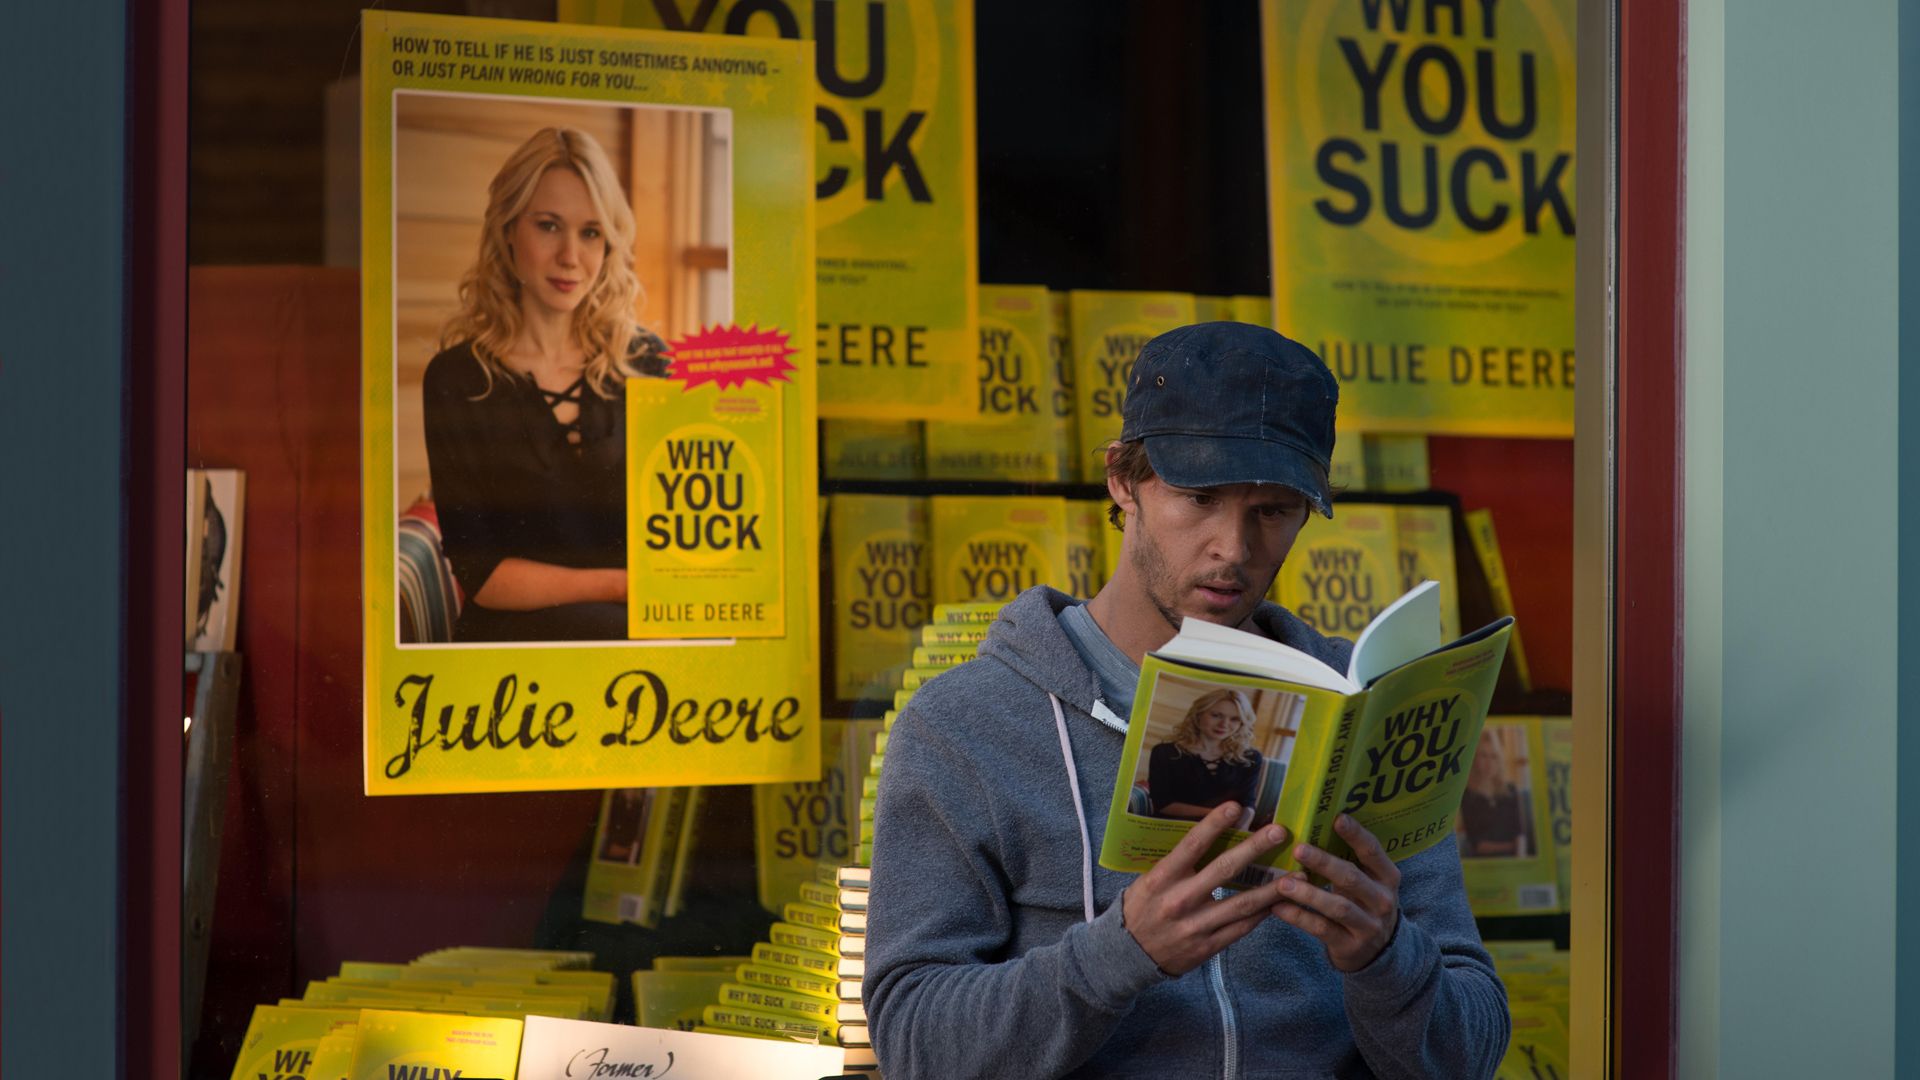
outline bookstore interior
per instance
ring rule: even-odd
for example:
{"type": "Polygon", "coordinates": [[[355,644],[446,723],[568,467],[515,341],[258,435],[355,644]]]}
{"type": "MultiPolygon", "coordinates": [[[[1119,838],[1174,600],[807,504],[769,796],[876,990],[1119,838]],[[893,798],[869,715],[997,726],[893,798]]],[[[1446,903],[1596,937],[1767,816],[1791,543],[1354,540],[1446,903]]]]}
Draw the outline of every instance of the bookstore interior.
{"type": "MultiPolygon", "coordinates": [[[[922,1073],[935,1045],[987,1044],[1065,1073],[1112,1049],[1059,1050],[1044,1013],[998,1031],[947,992],[907,1007],[919,965],[1003,968],[1055,943],[1103,898],[1210,828],[1220,849],[1278,823],[1382,875],[1457,852],[1459,927],[1429,929],[1409,896],[1393,944],[1420,934],[1499,978],[1497,1077],[1565,1076],[1582,1039],[1605,1041],[1605,865],[1574,844],[1575,762],[1607,751],[1608,718],[1575,701],[1576,636],[1576,424],[1600,415],[1576,400],[1576,4],[1235,3],[1037,6],[988,0],[608,0],[268,5],[209,0],[192,4],[187,414],[182,1057],[203,1080],[613,1076],[812,1077],[922,1073]],[[962,703],[947,695],[1015,598],[1039,585],[1080,600],[1165,570],[1150,538],[1123,549],[1134,482],[1107,468],[1156,337],[1222,322],[1323,361],[1339,391],[1329,455],[1313,451],[1331,513],[1308,513],[1266,593],[1316,635],[1366,640],[1345,672],[1194,619],[1141,662],[1129,715],[1068,700],[1059,739],[1111,747],[1071,788],[1088,862],[1037,870],[987,791],[946,807],[882,776],[897,719],[896,775],[962,745],[925,734],[962,703]],[[933,893],[985,889],[999,907],[962,946],[885,947],[953,915],[933,893]],[[968,862],[907,882],[885,869],[945,844],[968,862]],[[906,1034],[869,1024],[882,976],[906,1034]],[[1336,810],[1387,842],[1362,855],[1336,810]]],[[[1278,1034],[1235,1024],[1260,1009],[1210,960],[1218,1010],[1145,1052],[1227,1074],[1278,1034]]],[[[1342,881],[1280,848],[1236,873],[1229,891],[1342,881]]],[[[1368,1059],[1384,1040],[1343,1030],[1314,1039],[1368,1059]]],[[[1012,783],[983,751],[952,773],[1012,783]]],[[[1610,802],[1583,793],[1580,846],[1610,802]]],[[[1260,932],[1313,943],[1274,915],[1260,932]]]]}

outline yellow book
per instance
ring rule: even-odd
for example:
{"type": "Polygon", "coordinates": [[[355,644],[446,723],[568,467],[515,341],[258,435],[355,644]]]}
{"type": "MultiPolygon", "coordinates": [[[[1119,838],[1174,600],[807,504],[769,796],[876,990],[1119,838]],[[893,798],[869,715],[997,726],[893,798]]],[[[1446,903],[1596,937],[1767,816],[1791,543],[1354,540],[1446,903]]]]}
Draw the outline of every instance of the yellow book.
{"type": "MultiPolygon", "coordinates": [[[[1391,493],[1425,491],[1431,488],[1427,438],[1423,435],[1370,434],[1360,437],[1368,475],[1374,490],[1391,493]]],[[[1354,436],[1348,435],[1348,441],[1353,441],[1354,436]]]]}
{"type": "Polygon", "coordinates": [[[752,984],[729,983],[721,987],[719,1004],[781,1013],[824,1022],[830,1030],[837,1025],[837,1010],[833,1002],[811,995],[792,993],[752,984]]]}
{"type": "Polygon", "coordinates": [[[1450,507],[1402,505],[1394,508],[1398,544],[1399,592],[1406,592],[1425,579],[1440,582],[1441,631],[1443,640],[1451,640],[1459,634],[1459,601],[1452,512],[1450,507]]]}
{"type": "Polygon", "coordinates": [[[881,697],[897,684],[898,673],[905,668],[920,629],[931,617],[933,595],[931,545],[927,500],[920,497],[837,494],[829,497],[833,584],[833,654],[835,695],[842,700],[881,697]]]}
{"type": "Polygon", "coordinates": [[[591,951],[524,949],[493,947],[461,946],[429,952],[413,961],[418,965],[447,964],[459,966],[473,966],[477,964],[511,964],[516,966],[550,968],[556,970],[582,970],[590,968],[595,960],[591,951]]]}
{"type": "Polygon", "coordinates": [[[1556,854],[1557,874],[1563,909],[1570,909],[1573,895],[1571,828],[1572,816],[1570,786],[1573,757],[1573,730],[1571,717],[1547,717],[1541,721],[1547,767],[1547,786],[1549,798],[1549,814],[1556,854]]]}
{"type": "MultiPolygon", "coordinates": [[[[883,19],[861,5],[769,6],[745,0],[679,6],[643,0],[569,0],[560,7],[561,19],[661,29],[809,39],[817,44],[804,69],[817,75],[817,87],[803,95],[816,119],[816,165],[806,173],[778,175],[806,178],[816,201],[821,414],[881,418],[965,416],[973,357],[977,267],[973,6],[965,0],[915,0],[887,4],[883,19]]],[[[695,73],[689,85],[708,81],[695,73]]]]}
{"type": "Polygon", "coordinates": [[[672,918],[679,916],[685,910],[687,890],[694,862],[692,856],[697,844],[697,830],[700,809],[705,797],[703,787],[686,787],[686,805],[684,810],[682,830],[674,850],[662,908],[663,917],[672,918]]]}
{"type": "Polygon", "coordinates": [[[837,957],[829,952],[780,946],[763,942],[755,945],[752,951],[752,962],[758,965],[792,969],[819,975],[831,975],[837,968],[837,957]]]}
{"type": "Polygon", "coordinates": [[[1361,437],[1354,433],[1337,438],[1330,461],[1329,474],[1329,484],[1336,497],[1344,492],[1357,492],[1370,490],[1372,478],[1369,473],[1361,437]]]}
{"type": "Polygon", "coordinates": [[[1070,330],[1069,293],[1049,290],[1049,356],[1054,372],[1055,389],[1052,397],[1053,437],[1059,464],[1058,472],[1052,479],[1062,482],[1076,482],[1082,477],[1082,466],[1079,459],[1086,451],[1078,437],[1076,394],[1070,330]]]}
{"type": "Polygon", "coordinates": [[[1561,1016],[1551,1006],[1517,1003],[1511,1006],[1512,1029],[1507,1051],[1495,1073],[1495,1080],[1547,1080],[1572,1077],[1568,1032],[1561,1016]]]}
{"type": "Polygon", "coordinates": [[[318,1043],[333,1030],[357,1023],[359,1012],[353,1008],[292,1008],[275,1005],[255,1006],[232,1072],[232,1080],[255,1080],[259,1077],[303,1077],[308,1075],[314,1062],[318,1043]]]}
{"type": "Polygon", "coordinates": [[[1098,593],[1107,580],[1103,533],[1110,530],[1104,502],[1079,499],[1066,501],[1068,582],[1064,590],[1074,597],[1089,599],[1098,593]]]}
{"type": "Polygon", "coordinates": [[[1332,520],[1310,519],[1283,565],[1276,580],[1280,603],[1321,634],[1353,638],[1401,594],[1394,506],[1342,503],[1332,520]]]}
{"type": "Polygon", "coordinates": [[[1554,943],[1551,939],[1511,939],[1484,941],[1483,946],[1492,958],[1497,970],[1505,963],[1529,960],[1552,956],[1556,951],[1554,943]]]}
{"type": "Polygon", "coordinates": [[[802,902],[836,908],[838,904],[838,892],[836,887],[829,882],[812,880],[801,883],[797,891],[802,902]]]}
{"type": "Polygon", "coordinates": [[[837,932],[839,924],[839,912],[837,906],[816,905],[798,901],[787,903],[783,910],[784,919],[790,923],[832,932],[837,932]]]}
{"type": "MultiPolygon", "coordinates": [[[[1488,585],[1491,602],[1495,615],[1514,615],[1514,602],[1490,509],[1482,509],[1466,511],[1463,518],[1473,551],[1488,585]]],[[[1533,685],[1525,651],[1517,632],[1512,643],[1511,657],[1514,673],[1523,691],[1530,691],[1533,685]]]]}
{"type": "Polygon", "coordinates": [[[636,639],[732,638],[783,637],[786,633],[784,459],[778,391],[768,386],[721,389],[718,383],[698,386],[672,379],[627,381],[627,421],[632,460],[627,472],[628,504],[629,634],[636,639]]]}
{"type": "MultiPolygon", "coordinates": [[[[1144,657],[1100,854],[1101,866],[1140,873],[1165,856],[1207,811],[1225,801],[1238,801],[1247,811],[1218,847],[1223,850],[1271,822],[1285,826],[1295,840],[1347,857],[1348,847],[1332,827],[1337,814],[1349,814],[1377,837],[1391,859],[1401,860],[1440,842],[1453,831],[1473,752],[1498,674],[1510,623],[1504,619],[1445,646],[1439,644],[1432,584],[1399,598],[1361,637],[1344,673],[1278,642],[1227,627],[1189,620],[1171,642],[1144,657]],[[1232,724],[1238,745],[1222,744],[1218,770],[1195,770],[1187,763],[1201,718],[1217,716],[1232,724]]],[[[1261,856],[1235,883],[1257,884],[1298,867],[1291,844],[1261,856]]]]}
{"type": "Polygon", "coordinates": [[[1005,605],[997,601],[985,602],[945,603],[936,604],[933,610],[933,622],[947,625],[964,624],[991,625],[998,617],[1005,605]]]}
{"type": "Polygon", "coordinates": [[[734,973],[737,981],[746,984],[827,1001],[835,1001],[837,980],[834,976],[807,971],[753,964],[743,964],[738,966],[734,973]]]}
{"type": "Polygon", "coordinates": [[[734,955],[662,955],[653,960],[653,970],[663,972],[725,972],[746,961],[747,957],[734,955]]]}
{"type": "Polygon", "coordinates": [[[551,970],[529,967],[478,966],[466,968],[440,966],[428,967],[405,965],[375,965],[347,962],[342,964],[340,975],[367,978],[388,977],[374,968],[398,968],[392,977],[403,982],[419,977],[430,977],[445,973],[467,985],[484,982],[559,988],[586,994],[602,1018],[611,1018],[616,976],[612,972],[577,970],[551,970]]]}
{"type": "Polygon", "coordinates": [[[1196,294],[1193,298],[1195,309],[1195,322],[1238,321],[1235,316],[1235,306],[1233,298],[1225,296],[1213,296],[1196,294]]]}
{"type": "Polygon", "coordinates": [[[949,669],[945,668],[910,668],[901,675],[901,686],[907,690],[914,690],[949,669]]]}
{"type": "Polygon", "coordinates": [[[1272,296],[1243,296],[1232,296],[1233,318],[1237,321],[1272,328],[1275,324],[1272,296]]]}
{"type": "Polygon", "coordinates": [[[1037,584],[1064,585],[1066,581],[1066,500],[1053,497],[1009,496],[936,496],[931,499],[931,523],[935,560],[934,595],[937,602],[1008,601],[1037,584]]]}
{"type": "Polygon", "coordinates": [[[1104,459],[1095,452],[1120,436],[1121,412],[1134,359],[1143,345],[1163,332],[1195,322],[1194,298],[1190,294],[1075,290],[1070,294],[1071,334],[1075,354],[1074,369],[1081,481],[1104,483],[1104,459]]]}
{"type": "Polygon", "coordinates": [[[930,648],[954,647],[958,646],[975,647],[988,636],[988,625],[952,625],[928,624],[920,631],[919,640],[922,646],[930,648]]]}
{"type": "Polygon", "coordinates": [[[943,670],[950,669],[973,658],[976,654],[976,647],[968,646],[921,646],[914,649],[912,664],[913,668],[943,670]]]}
{"type": "Polygon", "coordinates": [[[702,1010],[715,1001],[720,990],[731,978],[730,969],[690,971],[636,970],[632,976],[636,1024],[643,1027],[690,1031],[699,1023],[702,1010]]]}
{"type": "MultiPolygon", "coordinates": [[[[342,1026],[320,1039],[315,1049],[311,1065],[305,1074],[307,1080],[347,1080],[352,1067],[353,1056],[358,1037],[356,1021],[342,1026]]],[[[274,1073],[264,1072],[258,1075],[273,1077],[274,1073]]],[[[257,1076],[249,1075],[246,1080],[257,1080],[257,1076]]]]}
{"type": "Polygon", "coordinates": [[[657,926],[664,913],[666,895],[679,845],[686,831],[691,789],[689,788],[618,789],[605,793],[583,896],[583,917],[593,921],[657,926]]]}
{"type": "Polygon", "coordinates": [[[1469,766],[1467,785],[1455,826],[1470,908],[1479,916],[1552,913],[1563,908],[1558,881],[1558,863],[1551,824],[1546,752],[1540,718],[1498,716],[1487,719],[1469,766]]]}
{"type": "Polygon", "coordinates": [[[825,476],[834,479],[890,480],[912,480],[925,478],[924,428],[921,421],[900,421],[837,419],[821,422],[825,476]]]}
{"type": "Polygon", "coordinates": [[[431,1080],[436,1077],[515,1077],[523,1023],[517,1020],[368,1009],[361,1012],[350,1078],[356,1080],[431,1080]]]}
{"type": "Polygon", "coordinates": [[[828,1021],[730,1005],[709,1005],[702,1012],[703,1023],[707,1026],[769,1036],[814,1040],[830,1038],[828,1021]]]}
{"type": "Polygon", "coordinates": [[[768,932],[768,941],[777,946],[788,948],[802,948],[835,953],[839,953],[839,934],[837,929],[832,930],[791,922],[775,922],[768,932]]]}
{"type": "Polygon", "coordinates": [[[972,479],[1045,482],[1054,480],[1060,469],[1054,402],[1057,383],[1048,352],[1051,316],[1046,290],[1040,286],[982,285],[979,290],[979,341],[974,419],[929,422],[925,428],[927,476],[936,479],[972,479]]]}
{"type": "Polygon", "coordinates": [[[853,857],[856,842],[857,799],[872,740],[882,727],[880,720],[822,720],[822,775],[810,781],[755,785],[753,795],[758,901],[764,910],[776,914],[803,889],[813,885],[820,862],[839,864],[853,857]]]}

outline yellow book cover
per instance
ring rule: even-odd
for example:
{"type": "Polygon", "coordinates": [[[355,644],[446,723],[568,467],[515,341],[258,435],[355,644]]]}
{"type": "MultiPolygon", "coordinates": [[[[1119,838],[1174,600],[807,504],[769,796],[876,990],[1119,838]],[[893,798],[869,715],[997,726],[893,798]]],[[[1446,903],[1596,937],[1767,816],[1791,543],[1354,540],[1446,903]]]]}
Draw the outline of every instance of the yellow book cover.
{"type": "MultiPolygon", "coordinates": [[[[834,417],[899,418],[964,418],[971,410],[970,379],[974,369],[977,262],[973,17],[971,0],[901,0],[881,6],[724,0],[699,4],[659,3],[654,0],[563,0],[560,19],[666,30],[812,39],[802,71],[817,74],[817,84],[797,91],[817,136],[816,165],[802,172],[766,172],[769,183],[810,176],[816,207],[821,414],[834,417]]],[[[685,77],[697,89],[711,76],[685,77]]]]}
{"type": "MultiPolygon", "coordinates": [[[[1491,511],[1484,508],[1464,512],[1463,519],[1473,552],[1487,583],[1494,614],[1512,616],[1515,612],[1513,598],[1491,511]]],[[[1532,689],[1530,669],[1520,635],[1515,633],[1511,651],[1514,673],[1523,691],[1532,689]]]]}
{"type": "Polygon", "coordinates": [[[1547,787],[1549,798],[1549,815],[1556,855],[1557,874],[1562,908],[1570,910],[1573,895],[1571,830],[1572,812],[1570,786],[1572,771],[1574,736],[1571,717],[1548,717],[1541,721],[1547,768],[1547,787]]]}
{"type": "Polygon", "coordinates": [[[656,926],[662,913],[666,880],[662,868],[669,874],[679,840],[685,828],[688,788],[656,788],[652,789],[613,789],[604,794],[583,896],[582,915],[587,920],[611,923],[633,922],[645,926],[656,926]]]}
{"type": "Polygon", "coordinates": [[[1341,430],[1488,436],[1572,436],[1574,395],[1575,103],[1575,0],[1549,0],[1491,8],[1447,22],[1421,21],[1432,8],[1406,3],[1298,3],[1264,0],[1261,9],[1274,326],[1320,353],[1341,383],[1341,430]]]}
{"type": "Polygon", "coordinates": [[[1476,916],[1552,913],[1563,907],[1558,881],[1558,866],[1550,815],[1546,752],[1541,718],[1496,716],[1487,720],[1470,763],[1466,789],[1455,824],[1469,903],[1476,916]]]}
{"type": "Polygon", "coordinates": [[[1511,1009],[1512,1029],[1507,1051],[1495,1073],[1495,1080],[1563,1080],[1572,1076],[1569,1036],[1564,1020],[1553,1007],[1516,1003],[1511,1009]]]}
{"type": "Polygon", "coordinates": [[[319,1042],[333,1030],[356,1023],[359,1015],[358,1009],[310,1008],[293,1008],[274,1005],[258,1005],[254,1009],[232,1072],[232,1080],[255,1080],[259,1077],[307,1077],[311,1071],[319,1042]]]}
{"type": "Polygon", "coordinates": [[[1273,302],[1271,296],[1232,296],[1233,318],[1237,321],[1271,328],[1276,324],[1273,315],[1273,302]]]}
{"type": "Polygon", "coordinates": [[[1353,638],[1401,594],[1395,507],[1371,504],[1341,503],[1331,520],[1312,520],[1300,534],[1275,579],[1280,603],[1321,634],[1353,638]]]}
{"type": "Polygon", "coordinates": [[[823,862],[841,864],[854,857],[858,793],[873,739],[883,726],[879,720],[823,720],[822,775],[814,780],[755,786],[754,793],[754,830],[759,906],[777,915],[816,879],[816,867],[823,862]]]}
{"type": "MultiPolygon", "coordinates": [[[[823,881],[817,878],[801,882],[797,891],[801,901],[808,903],[838,908],[838,891],[830,881],[823,881]]],[[[816,863],[816,868],[825,868],[832,864],[816,863]]]]}
{"type": "Polygon", "coordinates": [[[736,955],[665,955],[654,958],[653,970],[663,972],[726,972],[746,961],[747,957],[736,955]]]}
{"type": "Polygon", "coordinates": [[[741,983],[831,1002],[836,999],[837,980],[834,976],[791,969],[752,964],[742,964],[735,971],[735,978],[741,983]]]}
{"type": "Polygon", "coordinates": [[[1081,464],[1081,481],[1102,484],[1105,478],[1104,459],[1097,451],[1120,436],[1122,408],[1133,363],[1141,347],[1161,333],[1196,321],[1194,299],[1190,294],[1075,290],[1070,294],[1071,334],[1074,352],[1074,378],[1079,445],[1075,455],[1081,464]]]}
{"type": "Polygon", "coordinates": [[[1440,582],[1441,633],[1444,641],[1459,635],[1459,601],[1452,512],[1450,507],[1401,505],[1394,508],[1398,544],[1399,592],[1406,592],[1425,579],[1440,582]]]}
{"type": "Polygon", "coordinates": [[[366,1009],[361,1012],[352,1068],[349,1075],[352,1080],[433,1080],[443,1077],[515,1077],[523,1023],[518,1020],[366,1009]]]}
{"type": "Polygon", "coordinates": [[[1331,457],[1329,471],[1329,484],[1336,496],[1344,492],[1357,492],[1370,490],[1372,478],[1368,471],[1362,437],[1354,434],[1348,434],[1337,439],[1331,457]]]}
{"type": "Polygon", "coordinates": [[[769,930],[767,940],[778,946],[803,949],[839,953],[839,934],[837,929],[831,930],[790,922],[775,922],[769,930]]]}
{"type": "Polygon", "coordinates": [[[1089,599],[1098,593],[1108,579],[1104,548],[1106,542],[1103,532],[1110,531],[1105,502],[1071,498],[1066,502],[1067,522],[1067,553],[1068,581],[1063,590],[1075,597],[1089,599]]]}
{"type": "Polygon", "coordinates": [[[514,966],[432,967],[343,962],[340,973],[342,977],[390,978],[404,983],[414,979],[453,978],[465,985],[480,983],[501,983],[560,988],[588,995],[598,1013],[611,1016],[616,977],[612,972],[577,970],[554,970],[514,966]]]}
{"type": "Polygon", "coordinates": [[[632,976],[636,1023],[640,1027],[691,1030],[700,1022],[700,1014],[705,1007],[714,1003],[720,990],[731,978],[730,970],[698,971],[665,971],[657,970],[636,970],[632,976]]]}
{"type": "Polygon", "coordinates": [[[1066,500],[1055,497],[1019,496],[936,496],[931,499],[931,528],[935,558],[934,595],[938,603],[991,601],[1006,602],[1038,583],[1059,586],[1066,584],[1066,500]]]}
{"type": "Polygon", "coordinates": [[[925,478],[924,424],[920,421],[898,421],[835,419],[821,422],[825,476],[834,479],[888,480],[912,480],[925,478]]]}
{"type": "Polygon", "coordinates": [[[1347,812],[1379,839],[1390,857],[1403,860],[1452,834],[1475,743],[1490,700],[1511,622],[1504,619],[1443,647],[1438,644],[1432,587],[1425,586],[1395,602],[1363,635],[1344,674],[1278,642],[1189,618],[1176,638],[1144,658],[1100,855],[1101,866],[1140,873],[1166,854],[1206,813],[1229,799],[1244,806],[1242,817],[1217,847],[1221,851],[1271,822],[1286,826],[1294,842],[1266,854],[1236,884],[1247,885],[1296,868],[1294,843],[1309,843],[1346,858],[1349,849],[1331,828],[1336,815],[1347,812]],[[1220,767],[1207,771],[1191,764],[1212,754],[1220,767]]]}
{"type": "Polygon", "coordinates": [[[818,766],[811,726],[818,714],[817,365],[813,197],[803,180],[814,171],[813,49],[806,43],[376,11],[361,20],[361,488],[364,790],[371,795],[639,787],[670,783],[753,783],[812,774],[818,766]],[[464,609],[406,619],[399,514],[429,490],[464,609]],[[570,312],[584,367],[574,383],[523,375],[498,359],[515,345],[493,340],[528,304],[570,312]],[[565,241],[581,254],[517,293],[460,286],[537,273],[565,241]],[[548,221],[579,220],[533,239],[539,221],[506,203],[538,193],[548,221]],[[629,418],[623,382],[658,400],[629,418]],[[530,232],[510,245],[495,241],[509,219],[530,232]],[[648,639],[632,640],[634,610],[648,639]]]}
{"type": "Polygon", "coordinates": [[[1049,355],[1054,373],[1055,390],[1053,394],[1054,443],[1059,459],[1059,470],[1053,479],[1062,482],[1076,482],[1083,476],[1079,457],[1087,452],[1078,437],[1077,412],[1073,354],[1071,343],[1069,294],[1062,291],[1048,290],[1050,320],[1049,355]]]}
{"type": "Polygon", "coordinates": [[[931,618],[933,596],[931,542],[927,499],[907,496],[838,494],[830,496],[829,526],[833,579],[833,657],[836,698],[851,700],[883,697],[897,686],[898,675],[906,666],[920,630],[931,618]]]}
{"type": "Polygon", "coordinates": [[[1195,322],[1236,321],[1235,306],[1233,298],[1225,296],[1216,296],[1196,294],[1193,298],[1195,307],[1195,322]]]}
{"type": "Polygon", "coordinates": [[[837,907],[810,904],[800,901],[793,901],[784,905],[782,914],[787,922],[832,932],[837,932],[839,924],[839,912],[837,907]]]}
{"type": "MultiPolygon", "coordinates": [[[[305,1073],[306,1080],[348,1080],[358,1036],[357,1021],[346,1025],[321,1038],[315,1048],[311,1065],[305,1073]]],[[[264,1072],[260,1074],[272,1078],[274,1073],[264,1072]]],[[[257,1076],[249,1075],[247,1080],[257,1080],[257,1076]]],[[[302,1074],[292,1072],[289,1076],[302,1074]]]]}
{"type": "Polygon", "coordinates": [[[1369,434],[1360,437],[1368,475],[1374,490],[1392,493],[1427,491],[1431,488],[1427,438],[1423,435],[1369,434]]]}
{"type": "Polygon", "coordinates": [[[635,639],[740,638],[782,637],[786,632],[784,457],[782,453],[780,391],[770,386],[722,388],[718,381],[702,385],[677,378],[681,359],[676,355],[674,374],[665,380],[628,380],[626,401],[631,465],[628,471],[628,633],[635,639]]]}
{"type": "Polygon", "coordinates": [[[928,421],[925,428],[927,476],[936,479],[972,479],[1045,482],[1054,480],[1060,470],[1054,399],[1059,388],[1049,355],[1051,315],[1047,292],[1042,286],[984,285],[980,286],[979,339],[976,379],[975,415],[972,419],[928,421]]]}

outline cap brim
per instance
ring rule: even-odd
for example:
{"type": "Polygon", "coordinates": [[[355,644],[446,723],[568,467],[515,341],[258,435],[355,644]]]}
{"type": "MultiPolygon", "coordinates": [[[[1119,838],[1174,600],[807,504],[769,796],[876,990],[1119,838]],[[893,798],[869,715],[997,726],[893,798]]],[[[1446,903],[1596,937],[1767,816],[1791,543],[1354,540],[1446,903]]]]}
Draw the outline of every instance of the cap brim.
{"type": "Polygon", "coordinates": [[[1246,483],[1277,484],[1301,492],[1324,517],[1332,518],[1332,500],[1324,468],[1305,452],[1278,442],[1253,438],[1165,434],[1143,438],[1148,459],[1156,474],[1167,483],[1184,488],[1207,488],[1246,483]]]}

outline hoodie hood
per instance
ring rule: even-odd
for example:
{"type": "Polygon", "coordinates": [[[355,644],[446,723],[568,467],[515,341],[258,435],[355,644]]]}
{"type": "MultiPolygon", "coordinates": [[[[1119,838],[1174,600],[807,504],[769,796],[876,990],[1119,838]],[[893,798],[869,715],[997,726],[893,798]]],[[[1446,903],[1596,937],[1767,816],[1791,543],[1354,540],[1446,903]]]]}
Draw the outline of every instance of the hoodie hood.
{"type": "MultiPolygon", "coordinates": [[[[1100,693],[1099,682],[1059,624],[1059,613],[1067,607],[1082,602],[1044,584],[1024,591],[1004,607],[979,648],[979,655],[1000,660],[1041,690],[1089,714],[1100,693]]],[[[1251,616],[1255,627],[1266,637],[1300,650],[1344,672],[1352,650],[1351,641],[1320,635],[1280,605],[1264,601],[1251,616]]]]}

